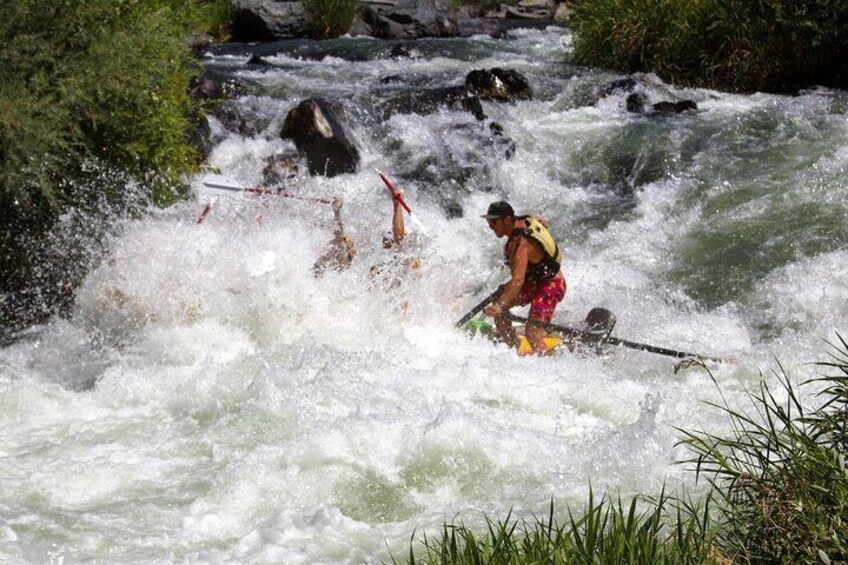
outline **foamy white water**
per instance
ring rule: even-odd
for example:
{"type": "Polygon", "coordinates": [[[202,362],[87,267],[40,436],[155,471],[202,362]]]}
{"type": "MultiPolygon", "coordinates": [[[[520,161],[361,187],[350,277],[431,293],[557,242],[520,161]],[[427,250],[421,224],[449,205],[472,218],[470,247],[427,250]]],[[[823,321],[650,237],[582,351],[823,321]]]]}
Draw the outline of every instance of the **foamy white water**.
{"type": "Polygon", "coordinates": [[[824,340],[845,329],[848,264],[846,95],[818,90],[795,98],[679,90],[645,76],[652,99],[693,98],[699,112],[653,119],[626,113],[623,93],[595,102],[588,93],[617,76],[568,66],[566,31],[518,31],[510,42],[482,38],[420,42],[414,60],[393,60],[374,42],[351,40],[299,46],[332,51],[330,58],[301,58],[291,44],[279,47],[270,70],[246,70],[247,51],[210,55],[209,68],[250,81],[255,93],[245,100],[266,121],[260,135],[245,138],[222,130],[208,165],[243,183],[259,183],[265,157],[292,149],[276,135],[287,110],[308,95],[342,96],[364,159],[359,173],[330,179],[298,177],[287,189],[302,196],[343,196],[346,227],[359,251],[350,269],[315,280],[311,268],[333,234],[328,206],[278,198],[219,198],[203,224],[196,221],[208,197],[200,176],[192,180],[198,199],[123,225],[104,259],[80,287],[72,316],[37,328],[0,355],[0,560],[12,563],[355,563],[405,554],[412,531],[432,533],[457,516],[471,526],[490,516],[545,514],[550,503],[581,505],[589,489],[655,493],[665,485],[698,489],[690,471],[674,462],[687,456],[675,429],[727,431],[728,421],[705,403],[726,400],[737,409],[779,358],[798,383],[816,374],[808,362],[825,358],[824,340]],[[536,360],[455,331],[452,323],[507,276],[500,268],[501,246],[479,217],[491,200],[501,198],[548,219],[565,252],[569,291],[557,314],[560,321],[579,320],[593,306],[609,307],[618,317],[616,337],[728,358],[730,362],[674,373],[675,359],[623,348],[536,360]],[[373,109],[394,92],[379,79],[392,74],[426,87],[458,84],[470,69],[512,67],[528,75],[538,98],[513,105],[483,104],[517,148],[511,160],[487,143],[489,127],[458,111],[379,118],[373,109]],[[396,265],[380,243],[389,228],[391,203],[373,168],[384,169],[397,180],[431,234],[408,252],[423,259],[419,270],[396,265]],[[369,276],[373,265],[387,263],[378,278],[369,276]],[[446,209],[463,209],[464,217],[447,217],[446,209]]]}

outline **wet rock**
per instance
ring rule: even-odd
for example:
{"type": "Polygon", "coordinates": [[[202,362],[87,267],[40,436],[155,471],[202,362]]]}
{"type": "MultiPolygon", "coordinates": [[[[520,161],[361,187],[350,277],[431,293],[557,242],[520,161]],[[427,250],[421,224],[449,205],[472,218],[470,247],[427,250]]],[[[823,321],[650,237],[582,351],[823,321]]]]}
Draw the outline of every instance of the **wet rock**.
{"type": "Polygon", "coordinates": [[[681,113],[690,110],[697,110],[697,104],[691,100],[683,100],[675,102],[663,101],[653,104],[652,108],[655,113],[681,113]]]}
{"type": "Polygon", "coordinates": [[[240,82],[235,80],[220,81],[210,77],[202,76],[191,82],[189,89],[189,93],[194,99],[205,100],[224,100],[233,99],[246,94],[248,90],[247,86],[240,82]]]}
{"type": "Polygon", "coordinates": [[[528,80],[519,72],[511,69],[493,68],[486,70],[474,70],[467,74],[465,81],[465,87],[471,93],[483,99],[503,102],[519,100],[529,100],[533,98],[533,92],[528,80]]]}
{"type": "Polygon", "coordinates": [[[406,45],[401,44],[397,44],[392,47],[390,53],[390,57],[394,59],[408,58],[412,58],[412,54],[410,50],[406,45]]]}
{"type": "Polygon", "coordinates": [[[493,122],[489,124],[489,128],[491,135],[491,143],[498,153],[505,159],[510,159],[513,157],[516,150],[516,145],[514,141],[504,135],[503,127],[498,122],[493,122]]]}
{"type": "Polygon", "coordinates": [[[647,95],[641,92],[631,93],[627,98],[625,103],[627,111],[634,113],[643,113],[648,102],[648,98],[647,95]]]}
{"type": "Polygon", "coordinates": [[[599,98],[603,98],[615,94],[633,91],[637,85],[637,81],[631,77],[627,77],[625,78],[616,80],[599,87],[597,93],[599,98]]]}
{"type": "Polygon", "coordinates": [[[220,121],[222,125],[226,130],[240,135],[246,137],[254,137],[270,125],[270,116],[264,113],[257,108],[236,100],[221,103],[211,110],[211,114],[220,121]]]}
{"type": "Polygon", "coordinates": [[[442,108],[462,109],[470,112],[479,120],[486,119],[479,99],[469,94],[465,87],[445,87],[401,94],[390,100],[382,106],[384,120],[396,113],[413,113],[421,115],[427,115],[435,112],[442,108]]]}
{"type": "Polygon", "coordinates": [[[626,100],[626,107],[629,112],[637,113],[658,114],[666,114],[681,113],[690,110],[697,110],[697,104],[691,100],[669,101],[661,101],[648,106],[648,96],[641,92],[637,92],[629,95],[626,100]]]}
{"type": "Polygon", "coordinates": [[[342,114],[341,106],[324,99],[306,99],[288,113],[280,134],[282,138],[293,140],[299,151],[306,156],[310,174],[332,177],[340,174],[356,172],[360,161],[359,151],[346,131],[341,118],[342,114]]]}
{"type": "Polygon", "coordinates": [[[382,84],[389,84],[404,83],[406,79],[400,75],[391,75],[380,78],[379,82],[382,84]]]}
{"type": "Polygon", "coordinates": [[[254,67],[273,67],[274,65],[259,55],[253,54],[247,63],[247,66],[254,67]]]}
{"type": "Polygon", "coordinates": [[[211,152],[213,147],[213,136],[211,127],[207,118],[202,112],[191,112],[188,117],[189,125],[189,130],[187,135],[189,143],[196,149],[201,160],[205,160],[211,152]]]}
{"type": "Polygon", "coordinates": [[[301,170],[297,162],[297,154],[274,154],[266,160],[266,165],[263,170],[263,184],[267,186],[279,186],[284,185],[294,179],[301,170]]]}

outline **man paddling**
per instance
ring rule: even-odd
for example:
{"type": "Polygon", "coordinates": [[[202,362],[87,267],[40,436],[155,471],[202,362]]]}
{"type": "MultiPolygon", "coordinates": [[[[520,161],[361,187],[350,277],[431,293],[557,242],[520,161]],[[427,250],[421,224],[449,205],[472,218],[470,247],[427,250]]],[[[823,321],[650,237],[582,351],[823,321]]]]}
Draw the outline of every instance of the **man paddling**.
{"type": "Polygon", "coordinates": [[[504,201],[492,202],[482,217],[486,219],[490,228],[498,238],[508,237],[504,250],[506,262],[511,271],[511,278],[495,301],[484,309],[484,314],[494,317],[497,338],[512,346],[518,346],[517,336],[507,315],[511,307],[531,304],[525,336],[532,347],[533,354],[544,354],[548,349],[544,341],[544,326],[550,322],[557,304],[563,299],[566,291],[566,283],[561,270],[562,254],[543,221],[533,216],[516,216],[511,205],[504,201]]]}

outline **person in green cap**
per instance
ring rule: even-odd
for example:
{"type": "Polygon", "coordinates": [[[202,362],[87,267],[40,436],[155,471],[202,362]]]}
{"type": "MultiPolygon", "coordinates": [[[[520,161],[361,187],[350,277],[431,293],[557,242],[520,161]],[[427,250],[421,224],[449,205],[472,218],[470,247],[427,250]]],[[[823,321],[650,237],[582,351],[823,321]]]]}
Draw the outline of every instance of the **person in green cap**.
{"type": "Polygon", "coordinates": [[[516,216],[512,206],[504,201],[492,202],[482,217],[486,219],[490,228],[498,238],[508,237],[504,248],[505,260],[511,271],[511,278],[495,301],[484,309],[485,314],[495,319],[495,337],[512,346],[518,346],[517,336],[507,315],[510,308],[530,304],[527,327],[525,336],[530,344],[534,354],[543,354],[549,351],[544,341],[544,328],[551,320],[556,307],[565,296],[566,282],[561,270],[562,254],[543,221],[533,216],[516,216]]]}

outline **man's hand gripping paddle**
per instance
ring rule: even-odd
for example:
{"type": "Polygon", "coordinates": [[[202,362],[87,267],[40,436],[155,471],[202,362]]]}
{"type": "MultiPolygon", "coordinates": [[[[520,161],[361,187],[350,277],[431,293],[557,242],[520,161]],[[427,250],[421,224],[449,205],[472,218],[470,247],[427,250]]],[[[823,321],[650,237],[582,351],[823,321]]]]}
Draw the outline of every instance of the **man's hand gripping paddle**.
{"type": "Polygon", "coordinates": [[[423,234],[427,235],[427,230],[418,218],[413,212],[410,207],[406,202],[402,194],[381,170],[377,170],[378,174],[391,193],[393,198],[403,207],[413,222],[423,234]]]}

